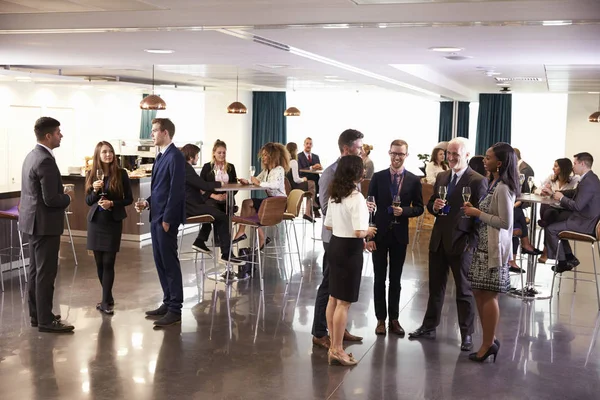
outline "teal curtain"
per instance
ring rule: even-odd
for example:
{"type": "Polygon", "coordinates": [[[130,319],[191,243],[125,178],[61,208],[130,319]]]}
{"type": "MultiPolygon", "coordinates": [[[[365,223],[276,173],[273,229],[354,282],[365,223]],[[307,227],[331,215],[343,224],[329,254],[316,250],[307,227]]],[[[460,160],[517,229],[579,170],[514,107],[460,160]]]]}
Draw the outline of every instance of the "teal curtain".
{"type": "MultiPolygon", "coordinates": [[[[141,110],[141,117],[140,136],[139,134],[140,139],[151,139],[151,133],[152,125],[151,121],[156,117],[157,110],[141,110]]],[[[142,99],[148,96],[150,94],[143,94],[142,99]]]]}
{"type": "Polygon", "coordinates": [[[512,103],[512,94],[480,94],[479,99],[479,109],[476,144],[476,155],[484,155],[488,148],[498,142],[502,142],[511,143],[512,103]]]}
{"type": "Polygon", "coordinates": [[[256,167],[256,173],[260,171],[259,163],[257,158],[259,150],[265,143],[272,142],[278,142],[285,145],[287,141],[286,117],[283,115],[286,108],[286,92],[253,92],[252,117],[252,138],[251,161],[256,167]]]}
{"type": "MultiPolygon", "coordinates": [[[[438,140],[439,142],[452,140],[452,126],[453,102],[445,102],[440,102],[440,110],[439,127],[438,140]]],[[[458,117],[457,136],[468,138],[469,122],[469,102],[458,102],[458,117]]]]}

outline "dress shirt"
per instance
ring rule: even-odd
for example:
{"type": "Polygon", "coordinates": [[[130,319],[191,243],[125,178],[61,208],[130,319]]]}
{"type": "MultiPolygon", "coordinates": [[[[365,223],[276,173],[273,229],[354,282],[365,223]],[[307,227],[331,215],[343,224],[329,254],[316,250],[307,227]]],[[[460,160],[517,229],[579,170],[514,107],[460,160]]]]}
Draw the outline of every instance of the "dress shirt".
{"type": "Polygon", "coordinates": [[[42,144],[38,142],[37,144],[42,147],[49,151],[51,155],[55,158],[53,151],[53,150],[43,144],[42,144]]]}
{"type": "Polygon", "coordinates": [[[328,209],[323,226],[332,227],[333,236],[343,238],[356,238],[355,231],[359,230],[363,231],[368,229],[369,223],[369,213],[364,196],[359,192],[355,190],[348,196],[342,199],[341,203],[335,203],[332,198],[329,200],[328,209]]]}

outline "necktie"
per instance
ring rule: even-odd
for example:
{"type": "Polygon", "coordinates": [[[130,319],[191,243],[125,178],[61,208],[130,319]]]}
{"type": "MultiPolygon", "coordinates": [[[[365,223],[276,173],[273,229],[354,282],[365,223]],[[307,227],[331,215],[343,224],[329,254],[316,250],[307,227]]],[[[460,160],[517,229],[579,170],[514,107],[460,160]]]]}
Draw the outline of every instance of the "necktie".
{"type": "Polygon", "coordinates": [[[456,174],[454,174],[454,176],[452,180],[448,186],[447,191],[447,196],[449,197],[456,186],[457,182],[458,175],[456,174]]]}
{"type": "Polygon", "coordinates": [[[309,153],[308,158],[309,163],[312,163],[312,155],[310,154],[309,153]]]}

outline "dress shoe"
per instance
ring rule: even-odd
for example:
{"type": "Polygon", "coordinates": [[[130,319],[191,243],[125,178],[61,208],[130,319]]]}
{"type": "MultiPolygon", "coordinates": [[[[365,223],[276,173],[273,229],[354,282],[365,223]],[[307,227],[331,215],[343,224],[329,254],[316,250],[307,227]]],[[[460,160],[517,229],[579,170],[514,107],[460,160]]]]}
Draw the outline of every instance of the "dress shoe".
{"type": "Polygon", "coordinates": [[[521,268],[517,266],[509,265],[509,272],[514,273],[524,273],[526,272],[525,269],[521,268]]]}
{"type": "Polygon", "coordinates": [[[527,249],[523,247],[522,246],[521,251],[522,253],[530,255],[541,255],[543,252],[541,250],[534,248],[533,248],[530,250],[527,249]]]}
{"type": "Polygon", "coordinates": [[[434,329],[427,329],[421,326],[414,331],[409,333],[409,338],[414,339],[432,339],[432,340],[436,338],[436,330],[434,329]]]}
{"type": "Polygon", "coordinates": [[[472,350],[473,346],[472,337],[469,333],[468,335],[466,335],[462,338],[461,347],[461,351],[468,351],[472,350]]]}
{"type": "Polygon", "coordinates": [[[400,325],[398,320],[392,320],[391,322],[390,320],[389,328],[390,332],[400,336],[400,337],[404,337],[405,335],[405,331],[400,325]]]}
{"type": "Polygon", "coordinates": [[[351,354],[348,354],[348,358],[344,358],[343,356],[338,353],[333,352],[329,349],[328,356],[328,361],[329,365],[333,365],[352,366],[357,364],[358,362],[357,360],[353,358],[351,354]]]}
{"type": "Polygon", "coordinates": [[[201,253],[210,255],[212,252],[207,246],[205,242],[205,241],[197,239],[196,239],[192,245],[192,249],[196,251],[201,253]]]}
{"type": "Polygon", "coordinates": [[[378,322],[375,330],[375,334],[378,335],[384,335],[385,337],[386,333],[385,320],[378,320],[378,322]]]}
{"type": "Polygon", "coordinates": [[[493,360],[495,364],[497,354],[499,350],[498,346],[494,342],[488,349],[484,355],[480,357],[477,356],[477,353],[471,353],[468,358],[472,361],[479,362],[483,362],[487,360],[490,356],[493,356],[493,360]]]}
{"type": "Polygon", "coordinates": [[[353,335],[349,333],[347,329],[344,331],[344,335],[343,339],[344,341],[348,341],[359,342],[363,340],[363,337],[353,335]]]}
{"type": "Polygon", "coordinates": [[[247,239],[247,235],[245,233],[243,234],[242,235],[238,237],[233,239],[232,244],[235,244],[243,240],[247,239]]]}
{"type": "Polygon", "coordinates": [[[158,320],[154,322],[154,326],[159,327],[164,327],[182,323],[181,322],[181,314],[179,314],[172,312],[168,312],[165,316],[158,320]]]}
{"type": "Polygon", "coordinates": [[[557,264],[557,265],[551,267],[552,271],[553,271],[557,273],[561,273],[569,271],[573,269],[574,267],[566,261],[564,260],[559,260],[557,264]]]}
{"type": "Polygon", "coordinates": [[[580,263],[580,261],[574,256],[572,254],[570,259],[569,257],[566,261],[568,266],[569,265],[572,268],[570,269],[577,267],[580,263]]]}
{"type": "MultiPolygon", "coordinates": [[[[38,322],[37,318],[32,317],[30,320],[31,327],[38,327],[38,322]]],[[[60,321],[61,319],[61,315],[57,314],[59,315],[54,315],[54,321],[60,321]]]]}
{"type": "Polygon", "coordinates": [[[163,303],[161,306],[156,309],[144,312],[148,316],[162,316],[167,314],[168,310],[168,309],[167,305],[163,303]]]}
{"type": "Polygon", "coordinates": [[[40,332],[61,333],[71,332],[74,330],[74,326],[62,323],[61,321],[54,320],[51,324],[47,325],[39,325],[38,329],[40,332]]]}
{"type": "Polygon", "coordinates": [[[326,335],[325,336],[318,338],[320,337],[313,336],[312,341],[313,345],[327,349],[329,349],[331,344],[330,336],[326,335]]]}
{"type": "Polygon", "coordinates": [[[103,305],[102,303],[97,303],[96,305],[96,309],[105,314],[110,315],[114,315],[114,309],[108,304],[103,305]]]}

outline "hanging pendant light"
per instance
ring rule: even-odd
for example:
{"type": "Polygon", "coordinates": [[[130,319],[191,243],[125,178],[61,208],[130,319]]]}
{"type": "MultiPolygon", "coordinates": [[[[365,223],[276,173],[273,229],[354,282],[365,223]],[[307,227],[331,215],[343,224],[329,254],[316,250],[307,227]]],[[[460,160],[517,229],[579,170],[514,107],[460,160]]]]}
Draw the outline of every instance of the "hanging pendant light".
{"type": "Polygon", "coordinates": [[[227,113],[232,114],[246,114],[247,110],[246,106],[242,103],[238,101],[239,79],[239,74],[237,74],[236,77],[236,101],[230,104],[227,108],[227,113]]]}
{"type": "Polygon", "coordinates": [[[154,94],[154,64],[152,67],[152,94],[145,97],[140,103],[140,108],[143,110],[166,110],[166,104],[164,100],[162,100],[160,96],[154,94]]]}
{"type": "Polygon", "coordinates": [[[590,115],[588,119],[590,123],[591,122],[596,123],[600,123],[600,94],[599,96],[599,100],[598,111],[595,112],[590,115]]]}
{"type": "MultiPolygon", "coordinates": [[[[298,108],[291,106],[293,107],[288,107],[284,112],[284,116],[288,117],[291,116],[300,116],[301,114],[300,110],[298,108]]],[[[295,88],[294,81],[293,82],[293,92],[295,92],[295,88]]]]}

